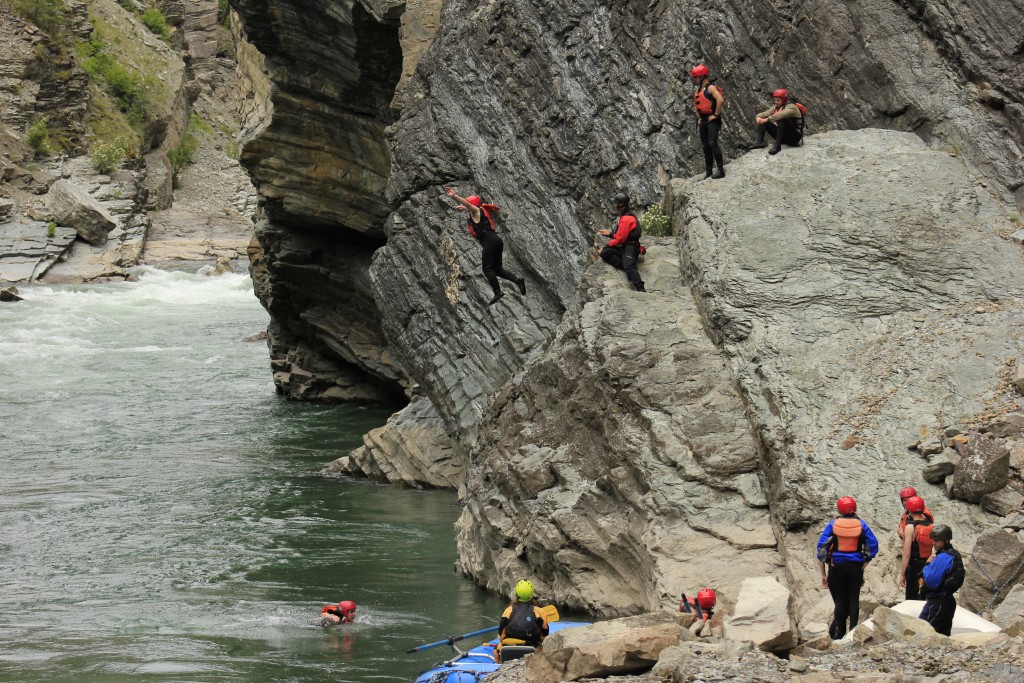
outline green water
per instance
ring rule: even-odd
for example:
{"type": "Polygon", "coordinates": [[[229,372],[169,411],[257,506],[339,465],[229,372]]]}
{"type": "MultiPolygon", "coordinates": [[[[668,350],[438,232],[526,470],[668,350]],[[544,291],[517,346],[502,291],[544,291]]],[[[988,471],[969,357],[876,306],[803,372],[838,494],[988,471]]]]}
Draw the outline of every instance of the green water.
{"type": "Polygon", "coordinates": [[[452,494],[398,490],[361,481],[329,481],[314,475],[321,465],[359,444],[361,434],[387,418],[380,409],[302,405],[279,400],[270,380],[265,342],[243,342],[267,323],[247,277],[206,278],[148,270],[138,283],[70,288],[28,287],[25,302],[0,307],[0,681],[407,681],[445,656],[445,650],[405,656],[407,647],[494,624],[503,604],[452,573],[455,552],[451,526],[459,510],[452,494]],[[360,605],[357,624],[324,630],[313,625],[322,604],[350,598],[360,605]]]}

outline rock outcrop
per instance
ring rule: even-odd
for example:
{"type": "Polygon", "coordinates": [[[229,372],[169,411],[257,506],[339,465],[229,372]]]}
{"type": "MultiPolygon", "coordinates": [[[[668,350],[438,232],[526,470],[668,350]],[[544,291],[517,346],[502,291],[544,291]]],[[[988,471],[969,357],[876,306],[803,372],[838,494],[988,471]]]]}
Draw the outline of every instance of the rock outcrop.
{"type": "Polygon", "coordinates": [[[445,488],[455,490],[465,483],[467,463],[455,449],[432,405],[426,398],[419,397],[391,417],[383,427],[370,431],[363,439],[364,445],[345,456],[325,466],[321,472],[327,477],[343,474],[359,475],[401,486],[420,488],[445,488]]]}
{"type": "MultiPolygon", "coordinates": [[[[875,130],[814,135],[803,148],[778,155],[749,154],[731,165],[730,177],[710,186],[683,180],[672,183],[672,203],[687,282],[692,284],[709,330],[727,354],[763,449],[762,465],[767,500],[781,536],[789,581],[804,609],[828,597],[816,593],[813,542],[839,495],[852,495],[877,534],[891,530],[901,515],[897,493],[901,485],[913,484],[931,504],[937,491],[916,479],[917,459],[906,450],[907,434],[936,431],[1014,401],[1003,382],[1010,341],[1021,333],[1024,280],[1020,249],[1000,237],[1008,222],[1008,211],[955,157],[927,149],[915,136],[875,130]]],[[[956,527],[961,545],[968,547],[985,522],[977,510],[952,502],[933,506],[942,521],[956,527]]],[[[882,574],[869,570],[866,593],[882,599],[892,594],[895,582],[886,566],[882,574]]]]}
{"type": "Polygon", "coordinates": [[[758,473],[758,451],[726,360],[706,335],[695,300],[681,284],[679,259],[672,239],[651,240],[643,269],[648,295],[630,291],[621,273],[597,262],[586,272],[578,299],[547,349],[495,397],[484,420],[466,488],[463,513],[456,526],[461,568],[494,590],[527,576],[558,604],[609,614],[629,614],[648,610],[678,599],[679,590],[711,584],[733,602],[743,579],[751,574],[780,576],[780,556],[758,473]]]}
{"type": "MultiPolygon", "coordinates": [[[[898,486],[918,484],[931,504],[943,490],[923,484],[905,436],[980,414],[1006,398],[1000,382],[1020,330],[1021,260],[1005,198],[1021,190],[1021,103],[1018,5],[1002,0],[963,20],[953,3],[829,4],[809,10],[737,3],[616,5],[560,0],[538,8],[516,0],[445,2],[437,34],[402,87],[403,14],[415,4],[364,0],[266,2],[235,2],[247,39],[263,53],[253,61],[248,126],[242,158],[260,185],[268,216],[257,231],[265,260],[252,272],[272,317],[270,347],[281,390],[295,397],[321,398],[341,377],[399,395],[417,384],[470,464],[459,537],[462,566],[483,583],[505,589],[526,569],[559,601],[608,613],[633,613],[659,604],[713,572],[735,596],[741,551],[745,574],[784,576],[802,612],[829,601],[813,577],[813,538],[840,493],[855,494],[873,527],[884,535],[898,520],[898,486]],[[874,126],[915,132],[917,136],[876,130],[819,135],[775,158],[753,153],[730,164],[728,178],[706,186],[677,180],[670,190],[686,288],[674,283],[640,303],[598,266],[582,273],[594,232],[607,220],[607,195],[624,188],[644,207],[659,197],[665,182],[700,167],[685,67],[699,59],[720,73],[739,123],[764,106],[763,93],[784,84],[811,104],[811,131],[874,126]],[[528,298],[510,296],[489,310],[476,247],[440,195],[448,184],[482,193],[502,205],[506,268],[527,275],[528,298]]],[[[969,540],[992,518],[964,502],[950,502],[941,513],[969,540]]],[[[895,595],[894,566],[869,574],[869,597],[895,595]]],[[[676,269],[653,253],[644,268],[676,269]]],[[[741,137],[727,132],[723,139],[731,158],[741,137]]]]}

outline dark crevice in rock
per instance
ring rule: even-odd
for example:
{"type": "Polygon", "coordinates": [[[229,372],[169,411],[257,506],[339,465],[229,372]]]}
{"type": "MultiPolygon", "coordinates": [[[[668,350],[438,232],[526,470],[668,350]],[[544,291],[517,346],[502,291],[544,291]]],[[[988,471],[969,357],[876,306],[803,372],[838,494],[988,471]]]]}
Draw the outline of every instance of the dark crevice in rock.
{"type": "Polygon", "coordinates": [[[384,194],[392,162],[384,131],[397,115],[390,106],[402,73],[402,50],[399,40],[399,11],[391,11],[380,21],[360,3],[276,2],[240,0],[236,5],[247,38],[262,54],[266,64],[253,66],[252,82],[269,78],[273,85],[252,88],[269,99],[254,106],[264,112],[240,158],[260,190],[264,218],[256,229],[263,257],[258,271],[253,269],[259,297],[272,316],[268,339],[275,382],[280,392],[296,399],[378,401],[404,406],[412,382],[390,350],[381,325],[369,270],[375,252],[386,244],[383,222],[392,209],[384,194]]]}

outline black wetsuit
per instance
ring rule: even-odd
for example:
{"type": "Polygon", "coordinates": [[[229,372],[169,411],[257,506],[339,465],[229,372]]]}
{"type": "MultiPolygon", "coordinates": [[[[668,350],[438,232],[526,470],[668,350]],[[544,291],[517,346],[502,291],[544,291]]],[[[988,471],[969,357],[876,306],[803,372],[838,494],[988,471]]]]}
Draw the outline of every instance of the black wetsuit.
{"type": "Polygon", "coordinates": [[[860,592],[863,582],[864,564],[859,562],[840,562],[829,567],[827,581],[829,590],[834,602],[834,617],[829,629],[830,634],[833,639],[841,639],[847,632],[847,620],[851,631],[858,624],[860,609],[859,602],[860,592]]]}
{"type": "Polygon", "coordinates": [[[720,116],[716,116],[714,120],[709,120],[709,116],[701,115],[699,121],[699,134],[704,156],[706,174],[711,176],[716,162],[720,172],[724,174],[724,158],[718,142],[722,121],[720,116]]]}
{"type": "Polygon", "coordinates": [[[514,282],[522,288],[522,279],[502,267],[502,260],[504,244],[500,237],[493,230],[489,220],[481,209],[481,217],[479,223],[474,223],[470,217],[468,222],[471,232],[481,244],[482,250],[482,271],[497,298],[501,293],[498,277],[514,282]]]}
{"type": "Polygon", "coordinates": [[[635,290],[645,292],[645,285],[639,273],[637,265],[640,252],[641,227],[635,214],[628,212],[618,218],[612,231],[613,237],[609,244],[602,249],[600,256],[605,262],[614,267],[625,271],[628,280],[635,290]],[[632,220],[626,222],[625,226],[622,222],[627,218],[632,220]],[[625,230],[629,234],[619,234],[625,230]]]}

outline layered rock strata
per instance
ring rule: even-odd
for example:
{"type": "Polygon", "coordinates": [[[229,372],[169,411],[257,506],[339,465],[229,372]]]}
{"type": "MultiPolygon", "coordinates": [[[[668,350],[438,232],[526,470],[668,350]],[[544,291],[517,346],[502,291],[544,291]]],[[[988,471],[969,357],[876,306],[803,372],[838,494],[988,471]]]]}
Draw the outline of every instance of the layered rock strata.
{"type": "Polygon", "coordinates": [[[391,208],[383,196],[391,161],[383,130],[395,117],[389,106],[403,69],[397,12],[375,17],[363,4],[351,1],[332,3],[242,0],[235,4],[236,34],[240,42],[240,84],[246,96],[242,114],[245,137],[241,158],[260,191],[263,219],[257,224],[257,236],[264,255],[257,293],[272,315],[269,342],[278,390],[294,398],[340,400],[400,400],[409,384],[399,364],[392,359],[381,329],[369,275],[370,259],[384,240],[383,223],[391,208]]]}
{"type": "Polygon", "coordinates": [[[713,584],[735,600],[741,580],[750,575],[781,575],[781,561],[758,471],[758,451],[726,360],[705,333],[697,304],[680,280],[680,264],[673,240],[652,240],[642,270],[649,294],[629,291],[621,274],[599,263],[585,273],[579,296],[547,349],[495,397],[484,422],[465,493],[463,514],[456,525],[461,568],[489,587],[499,590],[528,575],[546,597],[561,605],[607,614],[627,614],[654,609],[677,598],[679,591],[713,584]]]}
{"type": "Polygon", "coordinates": [[[420,488],[438,488],[457,489],[464,484],[466,477],[467,461],[455,448],[432,404],[425,397],[418,397],[407,406],[393,415],[383,427],[370,431],[363,439],[364,444],[347,455],[325,466],[321,472],[325,477],[346,474],[363,476],[401,486],[420,488]]]}

